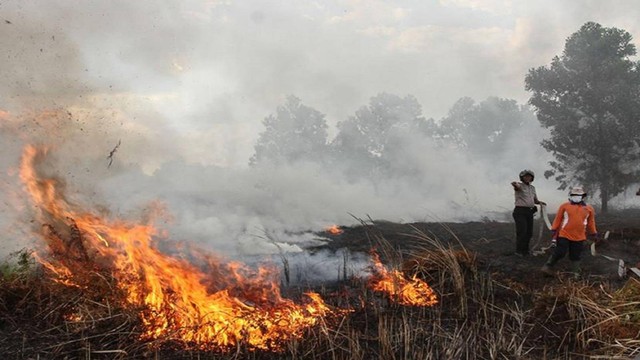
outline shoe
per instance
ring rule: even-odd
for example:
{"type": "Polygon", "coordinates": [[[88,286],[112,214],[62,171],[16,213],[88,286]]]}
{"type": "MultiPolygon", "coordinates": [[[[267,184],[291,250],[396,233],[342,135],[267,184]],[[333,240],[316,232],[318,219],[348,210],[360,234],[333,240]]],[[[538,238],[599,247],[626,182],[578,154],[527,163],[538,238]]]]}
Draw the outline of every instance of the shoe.
{"type": "Polygon", "coordinates": [[[549,276],[554,276],[555,274],[551,267],[549,265],[545,264],[541,269],[541,273],[542,271],[544,275],[549,276]]]}
{"type": "Polygon", "coordinates": [[[581,276],[581,270],[580,263],[578,262],[572,262],[571,265],[571,270],[570,270],[575,280],[579,280],[581,276]]]}

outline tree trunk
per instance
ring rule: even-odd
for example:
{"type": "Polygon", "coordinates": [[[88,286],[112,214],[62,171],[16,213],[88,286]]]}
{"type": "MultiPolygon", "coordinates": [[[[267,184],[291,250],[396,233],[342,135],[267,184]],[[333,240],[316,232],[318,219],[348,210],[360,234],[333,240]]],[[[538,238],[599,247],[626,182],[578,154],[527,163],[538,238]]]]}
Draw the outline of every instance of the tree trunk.
{"type": "Polygon", "coordinates": [[[607,190],[606,185],[601,187],[601,212],[603,213],[607,213],[608,211],[609,191],[607,190]]]}

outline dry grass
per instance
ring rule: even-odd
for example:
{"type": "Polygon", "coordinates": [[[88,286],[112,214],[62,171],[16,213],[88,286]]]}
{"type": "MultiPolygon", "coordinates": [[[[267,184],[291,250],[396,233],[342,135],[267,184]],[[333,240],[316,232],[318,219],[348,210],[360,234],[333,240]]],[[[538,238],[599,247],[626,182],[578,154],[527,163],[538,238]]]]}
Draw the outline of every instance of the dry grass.
{"type": "Polygon", "coordinates": [[[347,315],[328,319],[309,330],[304,338],[288,342],[284,351],[279,353],[250,351],[242,346],[225,353],[199,351],[186,344],[159,341],[151,342],[140,340],[141,325],[138,315],[139,309],[126,308],[110,274],[94,269],[86,270],[92,288],[71,287],[52,281],[41,268],[31,266],[29,270],[0,278],[0,352],[12,359],[44,358],[49,359],[128,359],[132,358],[175,359],[316,359],[349,360],[382,359],[396,360],[427,359],[627,359],[640,354],[640,282],[631,278],[624,288],[616,291],[606,285],[566,279],[541,289],[529,289],[521,284],[511,284],[496,280],[489,274],[478,270],[476,257],[460,244],[449,246],[418,230],[406,235],[416,245],[408,252],[394,249],[370,222],[362,223],[368,227],[371,244],[376,247],[385,263],[426,280],[438,294],[440,303],[432,308],[404,307],[368,290],[363,279],[354,278],[317,289],[328,303],[338,307],[350,306],[353,311],[347,315]]]}

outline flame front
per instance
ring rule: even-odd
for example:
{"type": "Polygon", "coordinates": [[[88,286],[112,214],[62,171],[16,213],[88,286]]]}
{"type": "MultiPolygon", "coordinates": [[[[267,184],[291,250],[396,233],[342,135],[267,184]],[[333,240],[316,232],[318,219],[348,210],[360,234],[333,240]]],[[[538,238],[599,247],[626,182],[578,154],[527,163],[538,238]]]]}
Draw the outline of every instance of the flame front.
{"type": "Polygon", "coordinates": [[[374,273],[370,281],[370,286],[372,290],[382,292],[388,294],[401,305],[414,306],[432,306],[438,303],[437,296],[428,284],[415,276],[410,279],[406,278],[403,273],[395,269],[389,270],[383,265],[377,253],[373,252],[372,256],[374,264],[374,273]]]}
{"type": "Polygon", "coordinates": [[[123,221],[109,221],[95,214],[75,211],[67,202],[59,191],[57,182],[53,179],[40,179],[35,168],[46,153],[45,149],[28,146],[24,151],[19,175],[37,209],[40,223],[44,224],[44,237],[47,241],[47,249],[36,252],[35,257],[60,284],[90,289],[92,283],[82,276],[95,267],[109,270],[115,279],[118,288],[125,294],[127,306],[140,309],[140,317],[144,326],[143,339],[178,341],[205,349],[226,350],[241,344],[251,349],[278,350],[286,340],[301,337],[306,329],[317,324],[322,318],[332,313],[317,293],[307,293],[306,305],[282,298],[277,279],[277,270],[265,267],[255,270],[238,263],[224,263],[211,254],[202,255],[202,250],[190,254],[192,261],[167,255],[156,249],[154,241],[157,231],[152,225],[134,224],[123,221]]]}

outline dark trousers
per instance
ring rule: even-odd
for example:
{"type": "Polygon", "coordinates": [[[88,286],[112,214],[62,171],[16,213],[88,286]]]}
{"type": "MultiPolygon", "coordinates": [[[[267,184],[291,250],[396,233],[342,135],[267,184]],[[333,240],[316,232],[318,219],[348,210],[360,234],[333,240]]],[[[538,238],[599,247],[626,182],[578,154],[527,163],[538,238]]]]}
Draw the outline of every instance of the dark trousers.
{"type": "Polygon", "coordinates": [[[557,239],[557,244],[554,252],[551,256],[547,262],[547,265],[552,266],[554,265],[568,253],[570,261],[575,262],[579,262],[581,258],[581,254],[584,246],[585,241],[572,241],[561,237],[557,239]]]}
{"type": "Polygon", "coordinates": [[[536,208],[522,207],[516,206],[512,214],[515,221],[516,233],[516,253],[527,255],[529,252],[529,243],[532,237],[533,231],[533,216],[535,212],[536,208]]]}

